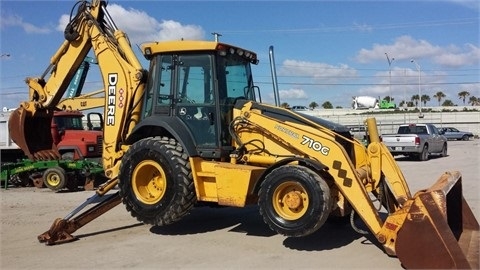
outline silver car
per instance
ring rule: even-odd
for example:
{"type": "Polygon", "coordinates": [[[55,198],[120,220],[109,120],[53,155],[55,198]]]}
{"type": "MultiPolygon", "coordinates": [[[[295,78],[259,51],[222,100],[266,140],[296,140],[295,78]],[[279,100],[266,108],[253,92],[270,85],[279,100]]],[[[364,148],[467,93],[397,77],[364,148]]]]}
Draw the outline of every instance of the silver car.
{"type": "Polygon", "coordinates": [[[473,133],[470,132],[460,131],[458,129],[451,127],[443,127],[445,128],[441,128],[440,131],[447,139],[452,140],[469,140],[469,139],[474,137],[473,133]]]}

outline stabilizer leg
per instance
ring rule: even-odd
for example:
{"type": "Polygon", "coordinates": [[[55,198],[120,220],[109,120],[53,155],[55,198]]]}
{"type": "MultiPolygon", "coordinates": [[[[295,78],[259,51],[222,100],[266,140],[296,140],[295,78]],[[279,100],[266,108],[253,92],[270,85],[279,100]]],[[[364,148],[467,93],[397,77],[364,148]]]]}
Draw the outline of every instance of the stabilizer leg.
{"type": "Polygon", "coordinates": [[[115,193],[104,197],[98,194],[94,195],[85,202],[70,213],[63,219],[59,218],[55,220],[49,230],[38,236],[39,241],[48,245],[60,244],[70,242],[78,239],[77,237],[70,235],[82,227],[111,209],[121,203],[121,198],[118,192],[115,193]],[[101,198],[100,202],[77,217],[72,219],[73,215],[74,216],[89,204],[101,198]]]}

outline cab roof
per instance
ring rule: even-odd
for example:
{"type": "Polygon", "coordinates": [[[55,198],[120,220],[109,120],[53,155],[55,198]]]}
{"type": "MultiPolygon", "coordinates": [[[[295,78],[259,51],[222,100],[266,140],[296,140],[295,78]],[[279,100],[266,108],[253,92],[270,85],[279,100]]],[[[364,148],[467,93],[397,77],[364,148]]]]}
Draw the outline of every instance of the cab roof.
{"type": "Polygon", "coordinates": [[[174,41],[150,42],[141,44],[141,48],[142,52],[147,59],[153,55],[161,53],[184,52],[207,51],[223,51],[227,53],[234,54],[234,53],[244,57],[248,58],[253,62],[258,62],[256,53],[245,49],[228,44],[215,41],[184,40],[176,40],[174,41]]]}

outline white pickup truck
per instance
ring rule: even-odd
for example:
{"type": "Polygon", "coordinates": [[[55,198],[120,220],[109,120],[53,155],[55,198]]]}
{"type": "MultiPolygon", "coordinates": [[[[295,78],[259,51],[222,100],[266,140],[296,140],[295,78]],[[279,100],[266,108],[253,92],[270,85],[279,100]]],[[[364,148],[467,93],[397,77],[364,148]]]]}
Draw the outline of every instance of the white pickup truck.
{"type": "Polygon", "coordinates": [[[432,124],[406,124],[404,125],[400,125],[397,134],[386,134],[382,135],[382,141],[388,148],[392,155],[404,155],[414,157],[421,161],[428,160],[430,154],[438,154],[443,157],[447,156],[447,138],[441,134],[437,128],[432,124]]]}

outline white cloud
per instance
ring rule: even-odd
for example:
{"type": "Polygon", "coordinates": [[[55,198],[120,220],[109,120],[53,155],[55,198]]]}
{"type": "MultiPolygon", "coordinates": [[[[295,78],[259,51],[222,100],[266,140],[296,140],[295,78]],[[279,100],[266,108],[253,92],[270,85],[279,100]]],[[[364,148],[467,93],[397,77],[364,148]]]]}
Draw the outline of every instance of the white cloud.
{"type": "Polygon", "coordinates": [[[362,24],[356,23],[356,21],[353,25],[353,29],[357,30],[361,32],[371,32],[373,29],[373,27],[364,23],[362,24]]]}
{"type": "Polygon", "coordinates": [[[203,39],[205,34],[203,29],[199,26],[193,25],[182,25],[178,22],[171,20],[164,20],[160,25],[161,30],[158,33],[159,40],[175,40],[182,39],[198,40],[203,39]]]}
{"type": "Polygon", "coordinates": [[[402,36],[397,38],[393,44],[374,44],[371,49],[362,49],[357,53],[356,60],[361,63],[369,63],[375,61],[384,61],[386,52],[397,60],[420,59],[430,58],[432,62],[448,67],[459,67],[465,65],[472,65],[480,61],[480,49],[478,46],[471,44],[467,44],[462,48],[453,45],[441,47],[443,46],[434,45],[425,40],[418,40],[408,36],[402,36]]]}
{"type": "Polygon", "coordinates": [[[393,57],[398,60],[402,60],[414,58],[420,58],[437,54],[442,52],[442,49],[440,47],[431,45],[431,44],[424,40],[416,40],[409,36],[402,36],[397,38],[393,44],[374,44],[372,49],[361,49],[356,56],[356,60],[361,63],[368,63],[374,61],[382,60],[382,61],[386,59],[385,53],[388,53],[390,57],[393,57]]]}
{"type": "Polygon", "coordinates": [[[448,1],[468,8],[471,9],[478,11],[480,10],[480,5],[478,1],[479,0],[446,0],[448,3],[448,1]]]}
{"type": "Polygon", "coordinates": [[[443,54],[437,55],[433,57],[433,61],[436,63],[444,66],[457,67],[465,65],[476,65],[480,60],[480,47],[476,46],[472,44],[466,44],[464,50],[459,49],[455,47],[452,47],[451,52],[446,52],[443,54]]]}
{"type": "MultiPolygon", "coordinates": [[[[127,34],[132,44],[137,44],[149,41],[160,41],[186,39],[195,40],[204,39],[205,33],[201,26],[193,25],[182,25],[181,23],[171,20],[164,20],[160,22],[143,11],[131,8],[127,9],[117,4],[110,4],[107,8],[111,16],[118,28],[127,34]]],[[[69,15],[62,15],[56,30],[63,31],[69,20],[69,15]]]]}
{"type": "Polygon", "coordinates": [[[6,14],[2,12],[1,16],[0,17],[0,28],[13,27],[19,27],[23,29],[26,33],[31,34],[46,34],[51,32],[51,29],[47,27],[39,27],[34,25],[30,23],[24,22],[22,17],[19,16],[14,14],[6,14]]]}
{"type": "Polygon", "coordinates": [[[59,19],[58,24],[55,29],[58,31],[62,31],[63,32],[70,19],[70,16],[66,14],[63,14],[59,19]]]}
{"type": "MultiPolygon", "coordinates": [[[[293,88],[285,90],[279,90],[280,99],[283,100],[304,100],[308,98],[308,96],[303,89],[293,88]]],[[[273,97],[273,94],[270,95],[273,97]]]]}
{"type": "Polygon", "coordinates": [[[290,60],[288,59],[283,62],[279,72],[280,75],[289,76],[294,76],[306,78],[312,78],[316,81],[329,82],[336,82],[343,79],[350,79],[357,76],[357,71],[345,64],[340,64],[336,66],[328,64],[322,63],[304,61],[294,60],[290,60]]]}

